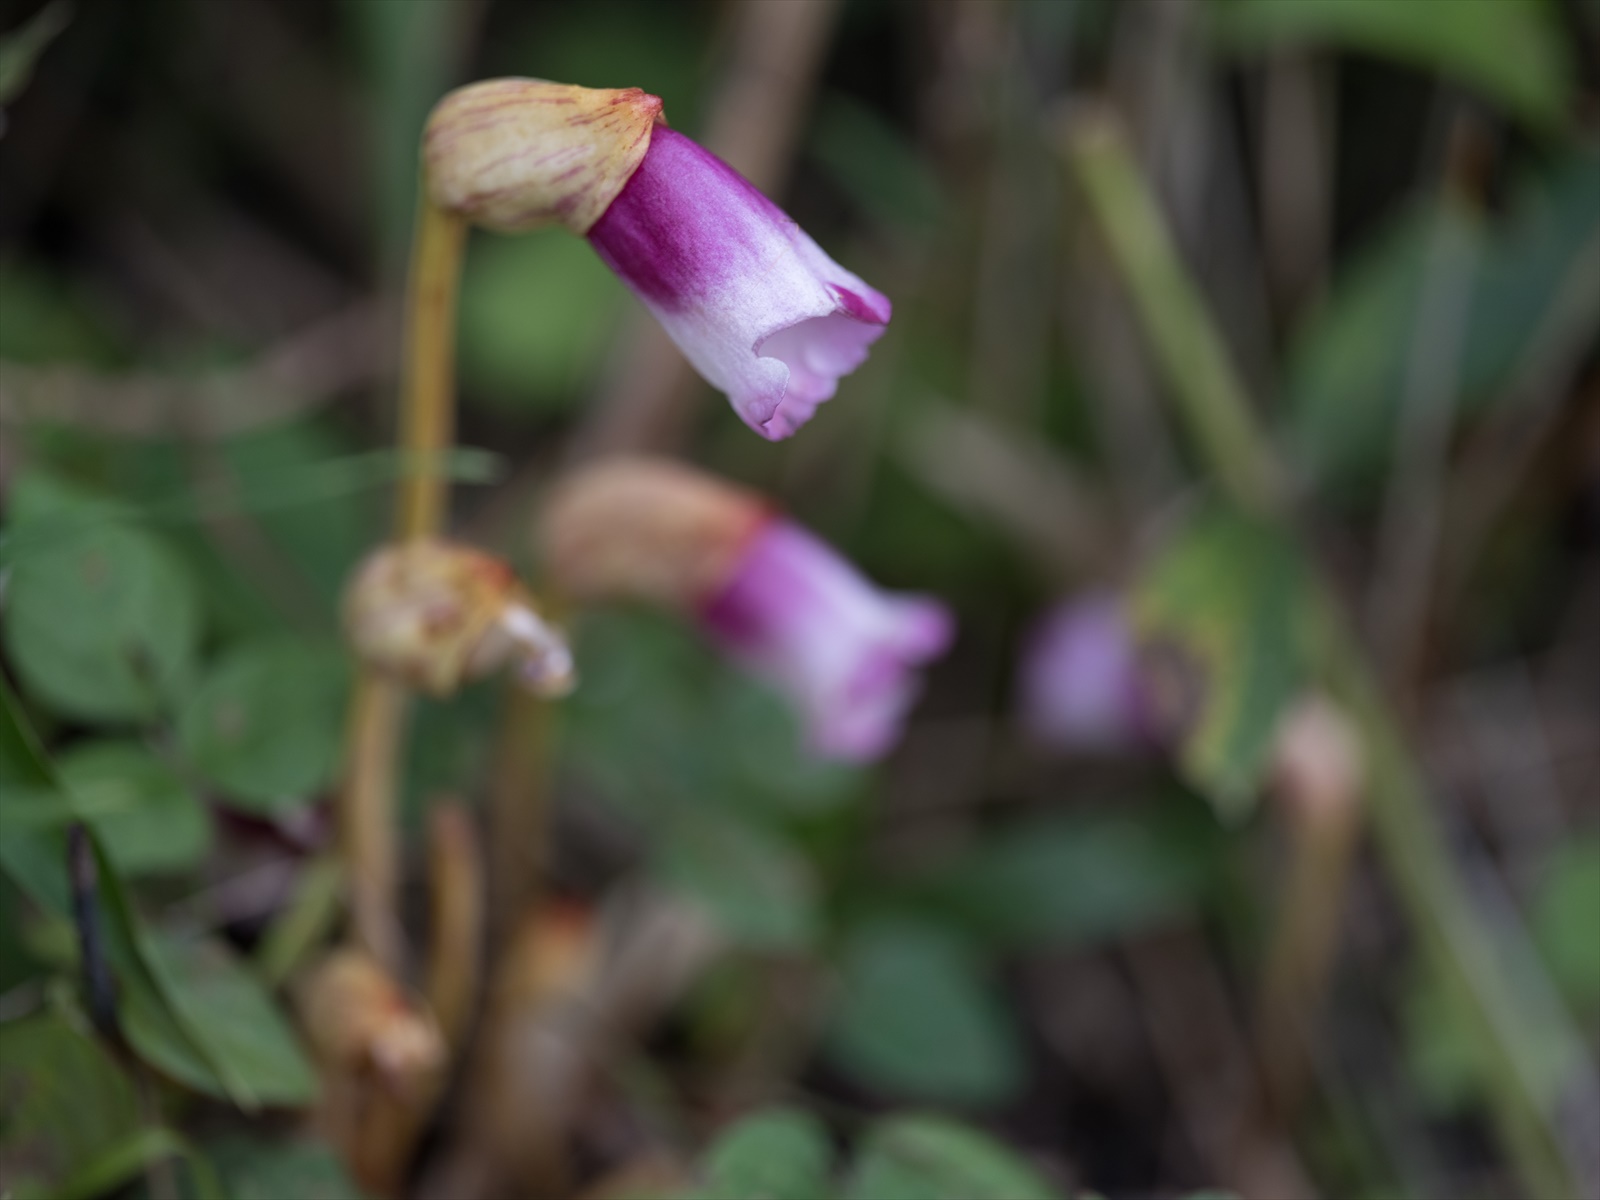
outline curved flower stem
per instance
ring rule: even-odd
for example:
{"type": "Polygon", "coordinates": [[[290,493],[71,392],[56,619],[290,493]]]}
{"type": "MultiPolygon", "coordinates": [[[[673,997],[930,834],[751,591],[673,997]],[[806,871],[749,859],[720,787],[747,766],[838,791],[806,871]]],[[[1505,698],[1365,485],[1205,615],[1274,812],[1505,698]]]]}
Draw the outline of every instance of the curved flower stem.
{"type": "MultiPolygon", "coordinates": [[[[1478,912],[1429,800],[1427,787],[1356,635],[1324,584],[1311,617],[1317,640],[1317,667],[1331,696],[1351,715],[1366,749],[1372,829],[1376,843],[1424,953],[1472,1027],[1486,1094],[1500,1136],[1531,1194],[1556,1200],[1576,1193],[1570,1163],[1551,1113],[1551,1084],[1539,1040],[1564,1024],[1559,1014],[1528,1011],[1528,998],[1504,969],[1493,935],[1478,912]]],[[[1282,469],[1257,423],[1223,340],[1173,247],[1165,225],[1111,115],[1099,109],[1068,120],[1064,149],[1124,280],[1168,386],[1165,392],[1190,430],[1216,486],[1237,506],[1271,520],[1289,521],[1282,469]]]]}
{"type": "MultiPolygon", "coordinates": [[[[396,440],[406,462],[397,497],[395,535],[403,540],[436,535],[442,525],[448,489],[441,459],[453,436],[455,312],[465,227],[462,219],[433,205],[423,187],[408,282],[400,422],[396,440]]],[[[399,744],[407,706],[404,689],[363,666],[355,686],[349,720],[346,769],[341,794],[341,839],[348,870],[353,937],[391,971],[399,969],[403,949],[395,902],[398,882],[394,817],[399,744]]]]}

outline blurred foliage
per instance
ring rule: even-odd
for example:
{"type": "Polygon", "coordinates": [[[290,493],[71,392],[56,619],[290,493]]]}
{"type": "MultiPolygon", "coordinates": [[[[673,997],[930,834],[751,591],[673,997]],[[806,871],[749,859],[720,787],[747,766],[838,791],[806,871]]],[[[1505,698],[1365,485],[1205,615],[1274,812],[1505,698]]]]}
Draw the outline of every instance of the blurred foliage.
{"type": "Polygon", "coordinates": [[[1133,590],[1132,608],[1153,690],[1157,724],[1177,732],[1181,743],[1180,761],[1187,777],[1229,818],[1242,817],[1259,793],[1266,759],[1281,712],[1304,684],[1307,656],[1305,621],[1310,600],[1297,550],[1277,531],[1223,510],[1198,513],[1148,566],[1133,590]]]}
{"type": "Polygon", "coordinates": [[[1600,270],[1600,156],[1586,150],[1566,156],[1512,193],[1506,216],[1487,225],[1459,201],[1426,202],[1401,216],[1359,249],[1334,280],[1325,301],[1298,329],[1288,365],[1288,436],[1308,474],[1319,484],[1344,497],[1370,496],[1391,463],[1398,419],[1416,371],[1413,348],[1420,336],[1429,271],[1442,269],[1433,256],[1441,238],[1452,238],[1470,258],[1464,265],[1466,297],[1459,329],[1430,349],[1430,370],[1454,373],[1460,417],[1476,416],[1494,405],[1526,404],[1535,398],[1517,394],[1510,385],[1528,371],[1528,360],[1553,334],[1591,339],[1600,327],[1600,289],[1592,285],[1600,270]]]}
{"type": "Polygon", "coordinates": [[[947,1119],[930,1116],[901,1116],[876,1123],[862,1134],[856,1157],[838,1180],[830,1180],[831,1147],[824,1128],[815,1118],[797,1110],[775,1109],[747,1117],[724,1132],[708,1151],[702,1169],[707,1185],[683,1200],[869,1200],[1058,1200],[1060,1194],[1004,1147],[985,1136],[947,1119]]]}
{"type": "MultiPolygon", "coordinates": [[[[1443,452],[1541,413],[1556,422],[1478,585],[1436,599],[1405,694],[1420,730],[1472,741],[1446,698],[1488,645],[1581,671],[1594,498],[1571,461],[1593,429],[1575,417],[1600,332],[1600,164],[1593,125],[1595,7],[1541,0],[1212,0],[1188,9],[1207,37],[1165,36],[1150,4],[906,5],[847,0],[796,139],[787,205],[828,252],[893,294],[896,321],[864,367],[791,445],[759,445],[718,402],[697,416],[686,454],[753,485],[846,549],[874,579],[948,598],[963,626],[894,758],[872,769],[815,762],[782,698],[723,663],[683,620],[626,608],[569,613],[582,687],[554,710],[552,887],[597,906],[642,880],[706,918],[725,949],[674,1015],[618,1057],[649,1059],[653,1092],[599,1089],[583,1150],[608,1159],[650,1139],[690,1159],[701,1200],[995,1200],[1109,1194],[1173,1194],[1215,1175],[1181,1066],[1162,1056],[1160,987],[1199,988],[1170,944],[1197,945],[1230,998],[1251,995],[1281,898],[1280,815],[1262,801],[1276,724],[1307,681],[1308,549],[1225,508],[1147,414],[1146,347],[1113,316],[1086,336],[1077,319],[1111,309],[1080,205],[1048,174],[1060,116],[1091,91],[1118,97],[1175,224],[1206,231],[1190,254],[1254,368],[1341,589],[1362,591],[1419,388],[1448,381],[1443,452]],[[1060,579],[1124,590],[1172,749],[1137,762],[1065,760],[1018,737],[1008,699],[1023,630],[1060,579]],[[1235,296],[1265,275],[1271,200],[1250,176],[1271,73],[1306,55],[1341,128],[1308,306],[1235,296]],[[894,450],[936,403],[1005,424],[1031,456],[988,472],[958,446],[938,468],[962,480],[961,501],[894,450]],[[1092,552],[1048,562],[1008,513],[1055,514],[1056,494],[1031,488],[1040,461],[1080,487],[1097,527],[1092,552]],[[1461,110],[1487,132],[1483,161],[1459,179],[1433,143],[1461,110]],[[1440,271],[1459,272],[1454,327],[1428,345],[1440,271]],[[750,1047],[795,968],[806,973],[773,1041],[750,1047]],[[773,1094],[804,1105],[726,1118],[773,1094]],[[1068,970],[1043,998],[1031,967],[1068,970]]],[[[300,1120],[319,1084],[290,1016],[285,987],[327,940],[341,900],[331,815],[350,685],[337,604],[350,568],[383,533],[385,494],[406,467],[387,446],[393,385],[355,344],[338,347],[352,382],[299,398],[294,417],[221,438],[166,418],[135,439],[2,414],[0,822],[0,1190],[20,1198],[159,1194],[148,1175],[173,1170],[183,1195],[358,1197],[329,1144],[300,1120]],[[93,884],[68,872],[68,830],[85,827],[93,884]],[[99,937],[113,995],[86,983],[83,945],[99,937]],[[109,1004],[117,1038],[92,1025],[109,1004]]],[[[179,386],[295,350],[296,331],[398,282],[416,200],[416,137],[429,108],[453,82],[503,72],[656,92],[676,129],[704,130],[740,53],[734,6],[694,2],[253,4],[174,39],[194,4],[78,6],[55,0],[0,33],[8,182],[0,201],[0,360],[105,383],[179,386]],[[282,319],[240,319],[227,300],[248,291],[282,319]],[[272,126],[288,112],[325,115],[326,129],[272,126]],[[212,69],[252,79],[253,98],[219,86],[212,69]]],[[[1280,1141],[1326,1194],[1515,1194],[1482,1158],[1485,1078],[1448,987],[1417,968],[1382,887],[1357,874],[1362,929],[1345,947],[1317,1048],[1317,1096],[1280,1141]]],[[[531,512],[487,520],[486,486],[533,463],[542,481],[618,363],[635,306],[579,238],[472,238],[459,309],[463,443],[449,463],[462,523],[524,557],[531,512]]],[[[1511,890],[1539,958],[1507,952],[1505,971],[1553,988],[1582,1022],[1600,1018],[1600,857],[1592,795],[1543,815],[1533,850],[1474,813],[1460,835],[1539,866],[1511,890]]],[[[491,789],[504,693],[488,683],[415,705],[405,744],[405,835],[442,794],[480,802],[491,789]]],[[[1580,1057],[1561,1029],[1541,1030],[1554,1090],[1580,1057]]],[[[1522,743],[1594,715],[1553,690],[1561,709],[1522,743]]],[[[1214,1035],[1198,999],[1180,1040],[1214,1035]]],[[[1486,808],[1519,809],[1517,787],[1499,783],[1486,808]]]]}
{"type": "Polygon", "coordinates": [[[1457,0],[1450,5],[1448,19],[1440,19],[1440,11],[1414,3],[1394,3],[1389,0],[1218,0],[1213,6],[1216,32],[1224,45],[1253,50],[1284,44],[1340,45],[1388,56],[1452,77],[1481,91],[1532,124],[1546,128],[1559,125],[1570,103],[1573,74],[1555,0],[1457,0]]]}

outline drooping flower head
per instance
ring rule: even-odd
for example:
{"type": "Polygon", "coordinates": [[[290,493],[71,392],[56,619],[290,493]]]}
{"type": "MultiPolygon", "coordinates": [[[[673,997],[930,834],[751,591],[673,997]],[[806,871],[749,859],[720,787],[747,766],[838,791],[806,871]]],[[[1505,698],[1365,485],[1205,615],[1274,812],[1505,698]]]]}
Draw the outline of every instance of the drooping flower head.
{"type": "Polygon", "coordinates": [[[561,635],[545,622],[508,564],[470,547],[427,538],[380,547],[358,565],[346,589],[343,602],[345,627],[357,654],[372,666],[432,694],[447,695],[467,681],[512,664],[520,683],[537,694],[553,697],[569,692],[574,683],[571,654],[561,635]]]}
{"type": "Polygon", "coordinates": [[[1076,752],[1115,753],[1154,748],[1158,740],[1150,686],[1142,668],[1135,635],[1120,598],[1109,592],[1090,592],[1061,603],[1039,622],[1025,644],[1019,677],[1019,703],[1022,722],[1031,735],[1045,744],[1076,752]]]}
{"type": "Polygon", "coordinates": [[[496,229],[514,231],[557,220],[589,238],[596,251],[653,313],[700,374],[727,394],[744,423],[771,441],[790,436],[863,360],[891,317],[888,299],[836,263],[782,211],[722,160],[663,123],[658,99],[633,89],[602,91],[513,78],[470,85],[444,99],[430,120],[424,148],[434,202],[496,229]]]}
{"type": "Polygon", "coordinates": [[[867,762],[889,751],[920,688],[916,668],[943,653],[954,634],[949,611],[932,598],[884,592],[823,541],[773,510],[761,497],[678,464],[648,459],[618,457],[578,472],[558,487],[545,510],[540,530],[546,565],[555,584],[579,599],[637,599],[662,605],[691,616],[722,651],[786,695],[801,715],[811,749],[821,756],[867,762]]]}

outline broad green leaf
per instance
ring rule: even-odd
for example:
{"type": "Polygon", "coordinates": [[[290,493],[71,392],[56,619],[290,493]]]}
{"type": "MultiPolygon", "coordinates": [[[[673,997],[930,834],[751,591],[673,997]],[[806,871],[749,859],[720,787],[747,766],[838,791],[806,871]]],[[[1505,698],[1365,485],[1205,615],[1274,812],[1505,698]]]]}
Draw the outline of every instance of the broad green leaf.
{"type": "Polygon", "coordinates": [[[127,1135],[77,1167],[53,1194],[50,1200],[92,1200],[110,1193],[142,1171],[164,1160],[179,1160],[188,1167],[195,1200],[230,1200],[209,1163],[181,1136],[170,1129],[148,1126],[127,1135]]]}
{"type": "Polygon", "coordinates": [[[7,680],[0,676],[0,783],[8,802],[0,806],[0,865],[23,894],[43,911],[63,918],[70,912],[71,898],[65,871],[65,835],[55,818],[36,826],[16,817],[18,798],[44,799],[54,806],[65,803],[54,773],[7,680]]]}
{"type": "Polygon", "coordinates": [[[477,394],[503,408],[535,411],[565,408],[582,396],[596,379],[623,303],[624,288],[583,240],[555,228],[516,237],[482,238],[472,242],[462,285],[461,353],[464,372],[477,394]]]}
{"type": "Polygon", "coordinates": [[[1533,901],[1531,919],[1534,938],[1555,981],[1576,1011],[1591,1017],[1600,1015],[1600,836],[1592,835],[1562,845],[1546,868],[1533,901]]]}
{"type": "Polygon", "coordinates": [[[1476,89],[1536,127],[1546,128],[1559,124],[1567,113],[1574,77],[1556,5],[1545,0],[1451,0],[1446,11],[1434,4],[1403,0],[1218,0],[1212,7],[1214,29],[1223,45],[1251,50],[1288,44],[1323,43],[1378,54],[1452,78],[1476,89]]]}
{"type": "Polygon", "coordinates": [[[940,1116],[906,1115],[888,1119],[873,1127],[862,1145],[845,1190],[846,1200],[1059,1200],[1059,1193],[1020,1157],[985,1134],[940,1116]]]}
{"type": "Polygon", "coordinates": [[[232,1200],[282,1200],[288,1196],[298,1200],[364,1200],[362,1193],[349,1178],[336,1153],[326,1144],[308,1140],[260,1140],[235,1136],[206,1145],[207,1152],[226,1182],[232,1200]]]}
{"type": "Polygon", "coordinates": [[[1297,331],[1289,358],[1288,436],[1298,462],[1322,487],[1353,494],[1381,480],[1390,458],[1409,381],[1428,271],[1446,269],[1440,250],[1467,257],[1450,268],[1466,277],[1456,363],[1435,366],[1455,376],[1457,414],[1468,418],[1503,397],[1527,357],[1553,336],[1580,346],[1600,332],[1600,289],[1592,285],[1600,270],[1600,156],[1585,151],[1568,157],[1518,188],[1505,219],[1485,229],[1456,206],[1431,203],[1408,210],[1359,250],[1335,279],[1326,298],[1297,331]]]}
{"type": "Polygon", "coordinates": [[[193,865],[205,855],[211,840],[210,815],[176,770],[146,747],[134,741],[102,741],[75,747],[58,760],[57,768],[66,786],[72,791],[79,811],[87,816],[104,841],[108,853],[121,871],[131,875],[179,870],[193,865]]]}
{"type": "Polygon", "coordinates": [[[1011,1097],[1024,1080],[1022,1051],[1008,1013],[983,964],[961,942],[940,926],[905,919],[879,918],[852,931],[841,950],[839,995],[830,1018],[825,1044],[831,1057],[859,1080],[886,1094],[966,1104],[996,1104],[1011,1097]]]}
{"type": "Polygon", "coordinates": [[[43,1191],[61,1183],[80,1166],[138,1130],[141,1116],[134,1087],[98,1042],[57,1013],[50,1013],[0,1025],[0,1174],[16,1192],[43,1191]]]}
{"type": "MultiPolygon", "coordinates": [[[[228,1064],[219,1058],[204,1031],[188,1020],[176,1003],[176,993],[129,898],[118,871],[92,824],[86,825],[97,877],[97,910],[105,937],[106,950],[119,987],[119,1015],[130,1044],[142,1057],[177,1056],[191,1060],[197,1072],[209,1072],[218,1092],[249,1108],[255,1101],[228,1064]]],[[[0,839],[0,864],[48,915],[65,920],[72,916],[72,894],[66,876],[65,832],[7,830],[0,839]]],[[[74,794],[47,759],[8,681],[0,674],[0,758],[9,776],[52,789],[72,805],[74,794]]]]}
{"type": "Polygon", "coordinates": [[[339,647],[274,636],[236,646],[206,674],[187,700],[180,714],[179,735],[183,752],[195,768],[235,803],[255,811],[274,812],[304,804],[326,786],[338,766],[348,672],[339,647]]]}
{"type": "Polygon", "coordinates": [[[1303,612],[1309,599],[1301,559],[1284,536],[1243,517],[1212,508],[1200,514],[1146,567],[1134,590],[1131,607],[1144,662],[1166,724],[1179,731],[1179,763],[1191,783],[1211,800],[1223,817],[1240,818],[1252,806],[1280,713],[1299,687],[1304,668],[1303,612]]]}
{"type": "Polygon", "coordinates": [[[76,524],[47,543],[38,543],[12,563],[4,615],[5,646],[22,682],[44,705],[63,716],[102,722],[149,720],[163,711],[192,674],[200,629],[199,615],[191,585],[180,561],[156,535],[121,523],[76,524]]]}
{"type": "Polygon", "coordinates": [[[671,824],[657,852],[656,869],[669,884],[705,908],[731,938],[745,945],[769,949],[795,949],[809,945],[817,935],[817,883],[805,858],[776,834],[708,814],[700,818],[686,817],[671,824]]]}
{"type": "Polygon", "coordinates": [[[1218,849],[1214,824],[1204,827],[1190,821],[1056,816],[1024,821],[977,840],[956,862],[939,870],[930,887],[986,944],[1004,946],[1069,945],[1116,939],[1171,919],[1193,908],[1211,877],[1218,849]]]}
{"type": "Polygon", "coordinates": [[[814,1116],[796,1109],[779,1108],[748,1116],[720,1134],[705,1158],[704,1170],[708,1183],[706,1194],[720,1200],[826,1200],[832,1191],[828,1175],[832,1154],[826,1130],[814,1116]]]}
{"type": "Polygon", "coordinates": [[[252,1105],[301,1106],[314,1100],[317,1081],[285,1018],[259,980],[220,943],[213,940],[183,940],[158,934],[147,946],[168,986],[171,1002],[184,1021],[201,1036],[214,1061],[208,1063],[182,1044],[163,1038],[140,1038],[148,1014],[132,1004],[126,1013],[129,1036],[153,1064],[181,1083],[208,1094],[244,1097],[252,1105]],[[223,1078],[229,1081],[226,1091],[220,1086],[223,1078]]]}

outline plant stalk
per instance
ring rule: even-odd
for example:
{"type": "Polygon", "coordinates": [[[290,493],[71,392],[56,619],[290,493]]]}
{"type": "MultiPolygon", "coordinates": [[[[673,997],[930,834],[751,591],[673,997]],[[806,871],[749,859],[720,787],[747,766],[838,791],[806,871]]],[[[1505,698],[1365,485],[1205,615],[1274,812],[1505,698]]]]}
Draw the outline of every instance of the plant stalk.
{"type": "MultiPolygon", "coordinates": [[[[1375,840],[1420,944],[1473,1027],[1486,1100],[1508,1153],[1531,1193],[1550,1200],[1576,1195],[1576,1184],[1551,1116],[1549,1082],[1540,1068],[1539,1015],[1523,1012],[1512,981],[1500,970],[1491,934],[1475,910],[1462,875],[1448,848],[1425,785],[1358,641],[1324,583],[1313,618],[1318,644],[1318,669],[1331,696],[1350,714],[1365,747],[1369,774],[1370,817],[1375,840]]],[[[1168,385],[1166,394],[1194,438],[1210,475],[1228,499],[1245,510],[1284,523],[1289,517],[1282,469],[1250,409],[1242,383],[1206,307],[1177,256],[1168,231],[1110,113],[1097,110],[1072,117],[1065,131],[1065,153],[1122,275],[1168,385]]]]}
{"type": "MultiPolygon", "coordinates": [[[[436,536],[443,524],[447,495],[443,458],[454,433],[454,372],[456,300],[466,228],[463,219],[434,205],[423,186],[408,278],[400,419],[396,438],[405,463],[396,501],[395,536],[402,541],[436,536]]],[[[403,945],[396,908],[398,883],[397,842],[394,826],[399,747],[407,708],[404,688],[363,665],[356,681],[350,714],[341,816],[341,837],[348,870],[353,937],[392,973],[400,971],[403,945]]]]}

